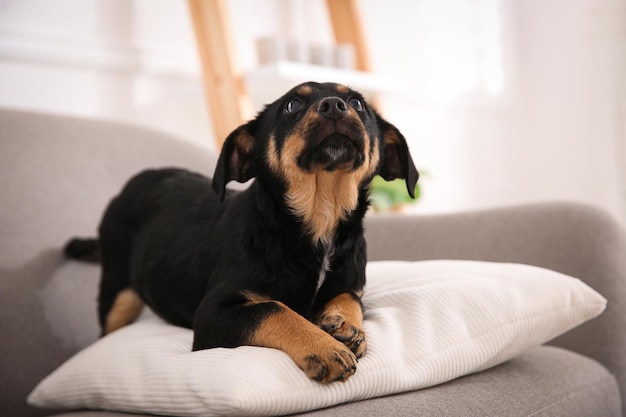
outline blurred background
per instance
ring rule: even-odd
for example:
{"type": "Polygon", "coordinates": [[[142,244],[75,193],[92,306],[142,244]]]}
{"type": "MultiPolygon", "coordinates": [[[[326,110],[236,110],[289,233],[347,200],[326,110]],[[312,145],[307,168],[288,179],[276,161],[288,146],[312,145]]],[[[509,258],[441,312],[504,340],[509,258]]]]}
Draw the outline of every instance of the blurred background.
{"type": "MultiPolygon", "coordinates": [[[[226,0],[232,58],[249,94],[244,120],[286,91],[283,83],[300,78],[355,81],[353,87],[370,89],[381,112],[406,135],[417,167],[424,172],[421,199],[409,211],[436,213],[549,200],[574,200],[602,207],[623,221],[626,217],[626,0],[357,0],[371,72],[367,78],[351,70],[354,56],[348,47],[339,63],[320,62],[329,68],[312,69],[308,64],[337,48],[325,0],[226,0]],[[268,65],[285,59],[295,61],[303,54],[309,63],[291,72],[266,74],[268,65]],[[284,46],[295,45],[296,53],[284,46]]],[[[0,106],[4,107],[121,121],[165,131],[215,150],[223,138],[216,138],[203,84],[202,68],[188,1],[179,0],[0,0],[0,106]]]]}

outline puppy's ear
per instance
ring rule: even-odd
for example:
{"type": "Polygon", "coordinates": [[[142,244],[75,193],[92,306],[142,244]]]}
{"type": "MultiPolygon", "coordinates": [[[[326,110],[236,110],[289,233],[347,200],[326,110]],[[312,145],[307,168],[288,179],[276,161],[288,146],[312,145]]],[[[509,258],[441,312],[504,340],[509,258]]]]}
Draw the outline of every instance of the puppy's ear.
{"type": "Polygon", "coordinates": [[[408,193],[412,198],[416,198],[414,192],[419,175],[408,149],[407,143],[404,137],[395,126],[378,116],[378,125],[383,137],[383,153],[384,157],[379,175],[388,181],[399,178],[405,179],[408,193]]]}
{"type": "Polygon", "coordinates": [[[254,137],[256,125],[256,121],[252,121],[237,128],[227,137],[223,145],[216,167],[212,182],[212,188],[218,194],[221,201],[225,198],[226,184],[232,180],[243,183],[256,176],[256,171],[251,154],[254,146],[254,137]]]}

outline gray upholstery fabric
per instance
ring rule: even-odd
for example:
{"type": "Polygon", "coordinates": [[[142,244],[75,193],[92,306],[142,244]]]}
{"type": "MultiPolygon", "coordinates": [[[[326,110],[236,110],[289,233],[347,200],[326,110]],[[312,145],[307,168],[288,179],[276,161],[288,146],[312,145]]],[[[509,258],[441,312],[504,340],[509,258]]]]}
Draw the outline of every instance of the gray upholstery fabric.
{"type": "Polygon", "coordinates": [[[0,113],[0,153],[2,205],[0,220],[2,227],[0,261],[2,267],[16,268],[31,260],[33,253],[58,245],[73,234],[93,234],[105,206],[131,175],[146,167],[174,165],[186,166],[207,174],[213,172],[215,159],[206,152],[190,144],[182,146],[172,138],[159,133],[123,125],[86,120],[4,111],[0,113]]]}
{"type": "Polygon", "coordinates": [[[485,372],[467,376],[429,389],[359,402],[359,407],[348,404],[304,414],[298,416],[360,417],[364,415],[404,417],[414,416],[445,417],[566,416],[615,416],[620,414],[619,394],[612,375],[592,360],[569,351],[553,347],[541,347],[485,372]]]}
{"type": "Polygon", "coordinates": [[[548,268],[579,278],[598,291],[608,300],[607,310],[599,317],[554,340],[552,344],[570,349],[598,360],[615,374],[620,384],[622,398],[626,398],[626,238],[622,225],[602,211],[585,205],[564,203],[548,203],[455,214],[409,218],[393,216],[372,216],[367,226],[369,259],[466,259],[524,263],[548,268]]]}
{"type": "MultiPolygon", "coordinates": [[[[52,412],[25,406],[25,398],[35,384],[70,356],[97,338],[95,300],[99,271],[95,266],[64,262],[60,249],[71,235],[94,235],[103,208],[130,175],[146,167],[176,165],[211,174],[215,156],[203,150],[155,132],[124,125],[0,110],[0,323],[0,416],[41,416],[52,412]]],[[[556,340],[555,344],[579,353],[553,348],[541,348],[499,367],[426,390],[346,405],[322,411],[339,415],[531,415],[619,415],[620,401],[618,386],[607,371],[616,376],[623,395],[626,384],[626,240],[621,227],[603,213],[586,206],[567,204],[547,204],[436,216],[369,216],[367,225],[369,259],[424,259],[451,258],[522,262],[555,269],[583,279],[610,300],[605,314],[556,340]]],[[[114,413],[92,413],[96,416],[118,416],[114,413]]]]}
{"type": "Polygon", "coordinates": [[[10,111],[0,111],[0,193],[1,197],[0,224],[0,334],[4,335],[0,347],[0,415],[43,415],[32,409],[26,411],[24,399],[35,383],[94,338],[98,333],[95,312],[95,281],[83,280],[78,272],[73,280],[55,281],[58,267],[62,267],[61,249],[69,237],[77,235],[94,236],[104,206],[128,178],[142,168],[168,165],[185,166],[208,174],[214,170],[215,157],[192,145],[181,146],[179,141],[160,133],[118,124],[10,111]]]}

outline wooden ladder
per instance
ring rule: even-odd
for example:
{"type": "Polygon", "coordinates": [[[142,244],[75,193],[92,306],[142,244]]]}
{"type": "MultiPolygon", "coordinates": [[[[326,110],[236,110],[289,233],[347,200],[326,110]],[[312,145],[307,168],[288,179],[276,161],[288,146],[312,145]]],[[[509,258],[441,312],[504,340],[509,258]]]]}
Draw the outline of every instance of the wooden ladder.
{"type": "MultiPolygon", "coordinates": [[[[219,149],[229,133],[244,122],[246,115],[250,113],[250,102],[243,77],[238,69],[234,55],[233,40],[229,22],[226,0],[188,0],[203,73],[204,89],[216,139],[219,149]]],[[[350,43],[354,45],[356,58],[356,69],[362,71],[370,71],[370,63],[357,0],[326,0],[336,43],[350,43]]]]}

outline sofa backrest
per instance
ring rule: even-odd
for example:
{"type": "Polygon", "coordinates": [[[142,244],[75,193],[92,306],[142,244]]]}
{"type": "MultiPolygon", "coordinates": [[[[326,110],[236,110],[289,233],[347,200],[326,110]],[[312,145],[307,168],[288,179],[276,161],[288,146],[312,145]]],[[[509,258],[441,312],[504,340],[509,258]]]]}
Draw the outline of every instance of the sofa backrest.
{"type": "Polygon", "coordinates": [[[0,111],[0,188],[2,195],[0,250],[0,268],[19,266],[43,249],[57,246],[70,236],[77,234],[93,235],[103,210],[110,198],[115,195],[130,176],[147,167],[172,166],[185,166],[211,176],[216,158],[208,151],[188,143],[181,147],[181,140],[157,132],[121,124],[9,111],[0,111]]]}
{"type": "Polygon", "coordinates": [[[94,236],[105,206],[131,176],[144,168],[168,166],[184,167],[209,175],[213,172],[216,156],[210,151],[161,133],[122,124],[6,110],[0,110],[0,332],[3,340],[0,344],[0,415],[40,415],[41,411],[25,406],[25,397],[38,381],[76,351],[95,340],[98,334],[95,297],[99,273],[98,266],[64,261],[60,250],[71,236],[94,236]]]}

